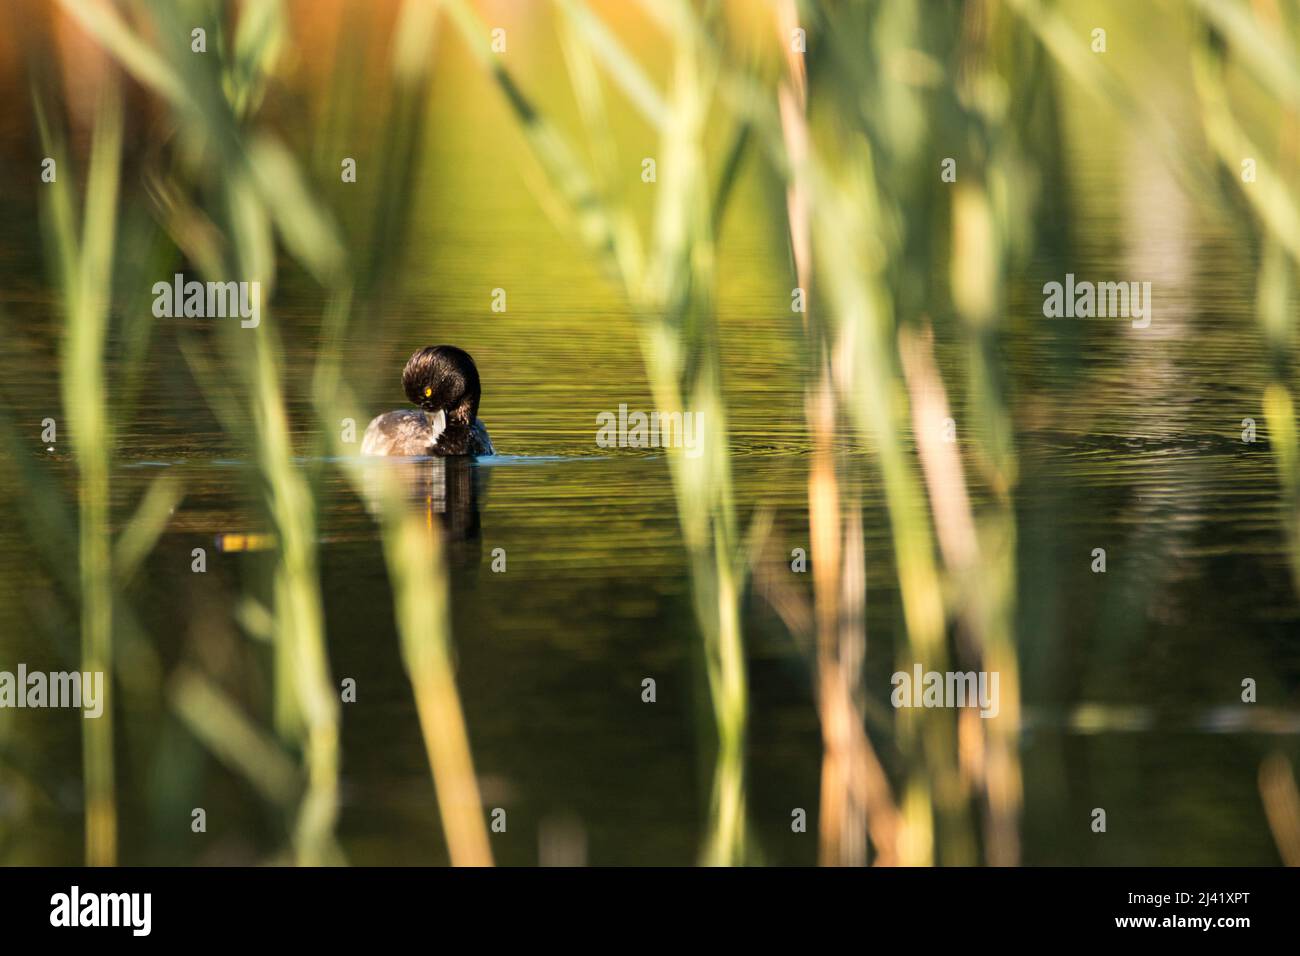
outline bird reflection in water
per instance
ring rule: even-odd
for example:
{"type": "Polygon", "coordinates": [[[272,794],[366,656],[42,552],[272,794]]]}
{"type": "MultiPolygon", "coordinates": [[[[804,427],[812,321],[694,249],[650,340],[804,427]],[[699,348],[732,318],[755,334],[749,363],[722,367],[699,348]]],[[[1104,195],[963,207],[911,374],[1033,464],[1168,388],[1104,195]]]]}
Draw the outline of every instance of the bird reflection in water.
{"type": "Polygon", "coordinates": [[[486,497],[490,469],[478,467],[471,456],[447,457],[389,458],[365,468],[363,490],[367,510],[378,518],[382,503],[382,479],[379,468],[391,469],[412,506],[422,510],[430,531],[438,521],[450,558],[476,558],[481,555],[479,502],[486,497]]]}

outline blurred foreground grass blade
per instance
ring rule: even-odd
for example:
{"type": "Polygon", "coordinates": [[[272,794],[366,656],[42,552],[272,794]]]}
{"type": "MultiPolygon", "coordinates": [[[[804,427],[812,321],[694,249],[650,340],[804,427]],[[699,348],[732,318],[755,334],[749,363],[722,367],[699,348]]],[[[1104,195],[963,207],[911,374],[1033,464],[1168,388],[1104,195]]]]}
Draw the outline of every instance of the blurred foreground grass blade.
{"type": "Polygon", "coordinates": [[[1258,786],[1267,819],[1284,866],[1300,868],[1300,793],[1291,763],[1282,752],[1274,752],[1264,759],[1259,769],[1258,786]]]}
{"type": "Polygon", "coordinates": [[[1166,112],[1154,107],[1141,95],[1128,87],[1102,65],[1060,12],[1053,6],[1038,0],[1007,0],[1008,4],[1034,33],[1045,48],[1079,86],[1110,109],[1114,110],[1131,125],[1142,130],[1144,136],[1156,144],[1185,189],[1195,195],[1209,183],[1209,173],[1197,151],[1186,149],[1182,139],[1166,112]]]}
{"type": "Polygon", "coordinates": [[[648,123],[657,130],[664,129],[669,120],[669,107],[653,83],[617,38],[589,8],[583,0],[556,0],[575,27],[586,46],[599,61],[626,96],[636,106],[648,123]]]}
{"type": "Polygon", "coordinates": [[[1271,440],[1278,463],[1283,495],[1283,517],[1289,549],[1293,578],[1297,592],[1300,593],[1300,450],[1300,431],[1297,427],[1296,410],[1290,391],[1281,383],[1273,382],[1266,386],[1263,402],[1271,440]]]}
{"type": "Polygon", "coordinates": [[[383,508],[385,558],[392,583],[403,658],[413,690],[452,864],[458,866],[491,866],[492,856],[461,703],[452,667],[446,569],[436,519],[421,520],[399,492],[388,491],[383,508]]]}
{"type": "Polygon", "coordinates": [[[244,0],[235,33],[231,69],[233,77],[231,97],[234,112],[241,117],[256,108],[260,103],[266,80],[266,66],[275,62],[288,35],[287,12],[283,0],[244,0]]]}
{"type": "Polygon", "coordinates": [[[463,0],[445,0],[445,7],[469,49],[479,63],[496,81],[516,116],[530,148],[557,192],[565,210],[570,214],[578,237],[598,256],[601,265],[609,275],[627,282],[632,278],[622,270],[627,258],[619,253],[620,231],[609,214],[579,156],[555,126],[544,117],[524,94],[490,49],[488,35],[477,15],[463,0]]]}
{"type": "Polygon", "coordinates": [[[221,760],[243,775],[270,804],[280,806],[290,804],[302,791],[302,779],[293,761],[280,748],[274,739],[260,730],[216,684],[201,674],[182,666],[171,676],[169,693],[174,709],[199,740],[203,741],[221,760]]]}
{"type": "MultiPolygon", "coordinates": [[[[377,191],[372,209],[368,211],[368,255],[359,258],[354,271],[355,293],[359,301],[367,304],[388,278],[395,275],[401,264],[407,225],[417,206],[412,200],[419,187],[417,158],[424,138],[428,98],[437,40],[438,6],[421,0],[403,0],[394,28],[389,105],[377,151],[383,162],[380,174],[387,188],[377,191]]],[[[367,320],[382,323],[385,312],[381,310],[374,316],[364,316],[367,320]]],[[[322,355],[328,356],[330,351],[322,349],[322,355]]]]}
{"type": "Polygon", "coordinates": [[[1253,158],[1256,169],[1256,179],[1251,189],[1240,189],[1240,194],[1265,227],[1283,246],[1296,262],[1300,265],[1300,208],[1286,184],[1286,180],[1233,118],[1222,74],[1222,62],[1212,53],[1203,49],[1196,55],[1194,64],[1207,140],[1229,177],[1239,181],[1239,167],[1242,157],[1253,158]]]}
{"type": "Polygon", "coordinates": [[[150,552],[165,528],[175,507],[183,496],[181,484],[173,475],[164,475],[152,481],[135,513],[120,533],[114,548],[112,564],[117,587],[125,585],[135,573],[144,557],[150,552]]]}
{"type": "MultiPolygon", "coordinates": [[[[743,863],[748,845],[744,787],[744,746],[748,699],[739,603],[744,581],[735,519],[711,290],[713,281],[712,213],[703,145],[717,68],[689,5],[677,2],[663,12],[673,43],[672,89],[663,112],[652,106],[652,121],[662,125],[652,256],[643,267],[617,214],[608,207],[575,150],[531,102],[490,50],[483,24],[464,0],[447,0],[448,12],[477,61],[496,81],[512,109],[535,158],[546,172],[581,240],[610,274],[620,280],[640,324],[643,360],[656,406],[662,409],[694,409],[702,414],[710,432],[701,455],[693,458],[671,451],[667,457],[690,564],[694,605],[701,632],[718,752],[710,804],[710,826],[702,858],[710,864],[743,863]]],[[[578,18],[575,32],[629,94],[644,101],[648,82],[601,23],[587,10],[565,5],[570,15],[578,18]]],[[[591,109],[593,93],[585,90],[578,98],[591,109]]],[[[580,69],[574,76],[590,81],[591,73],[580,69]]]]}
{"type": "MultiPolygon", "coordinates": [[[[238,387],[215,401],[226,426],[238,428],[233,437],[245,439],[261,477],[257,488],[275,533],[276,559],[272,574],[276,725],[284,737],[302,747],[307,779],[293,830],[297,860],[310,865],[342,861],[334,836],[338,810],[339,704],[329,673],[316,553],[315,501],[308,480],[295,462],[268,307],[276,276],[274,235],[277,228],[290,254],[323,284],[342,280],[340,244],[331,221],[308,194],[294,160],[270,137],[244,133],[255,118],[236,114],[257,98],[233,103],[223,78],[228,66],[203,57],[177,55],[164,81],[157,78],[169,62],[164,50],[178,51],[189,30],[183,13],[167,3],[149,3],[158,50],[107,13],[95,21],[95,34],[130,70],[170,98],[181,143],[188,144],[200,168],[175,171],[176,179],[166,184],[175,204],[188,203],[187,190],[203,198],[193,203],[225,241],[204,243],[211,252],[199,265],[209,281],[237,280],[260,284],[262,311],[255,329],[224,326],[217,335],[227,363],[235,368],[238,387]],[[199,176],[201,188],[185,176],[199,176]]],[[[243,6],[240,15],[259,18],[245,27],[238,72],[250,92],[274,69],[279,45],[272,34],[281,12],[261,3],[243,6]]],[[[203,382],[210,396],[221,395],[217,377],[203,382]]],[[[170,216],[161,223],[169,228],[176,224],[170,216]]]]}
{"type": "MultiPolygon", "coordinates": [[[[57,269],[57,282],[64,300],[64,308],[69,308],[75,295],[79,279],[79,260],[78,220],[73,192],[66,182],[56,180],[51,186],[49,202],[44,211],[45,234],[47,256],[57,269]]],[[[62,137],[51,125],[50,111],[40,90],[33,89],[33,107],[43,148],[46,154],[56,159],[56,164],[67,168],[67,155],[62,137]]]]}
{"type": "Polygon", "coordinates": [[[335,457],[359,496],[378,504],[381,534],[405,669],[410,681],[451,862],[459,866],[489,866],[493,863],[461,700],[456,686],[443,545],[431,512],[415,513],[387,462],[358,460],[354,449],[343,445],[331,424],[349,416],[358,406],[345,380],[341,361],[355,302],[363,302],[394,273],[412,211],[408,195],[414,187],[436,28],[436,7],[419,0],[405,0],[395,29],[391,118],[385,125],[385,181],[395,185],[379,195],[370,226],[371,257],[356,275],[357,289],[336,283],[323,315],[321,342],[312,376],[312,395],[326,450],[335,457]]]}
{"type": "MultiPolygon", "coordinates": [[[[963,783],[983,792],[984,854],[989,865],[1010,866],[1020,863],[1020,816],[1024,798],[1021,765],[1020,666],[1016,637],[1016,605],[1018,592],[1016,490],[1019,470],[1013,443],[1014,426],[1003,384],[1001,334],[1009,309],[1008,273],[1016,250],[1016,236],[1034,203],[1031,192],[1019,212],[999,192],[1019,176],[1020,146],[1005,111],[980,105],[979,90],[992,88],[1008,67],[999,61],[993,36],[972,26],[962,38],[963,58],[955,92],[959,103],[977,104],[960,112],[966,142],[994,144],[987,153],[974,148],[961,184],[951,191],[950,282],[967,345],[971,459],[990,495],[977,517],[968,493],[966,471],[957,442],[935,441],[949,417],[943,378],[934,355],[928,321],[912,341],[909,385],[927,380],[933,415],[917,429],[937,533],[965,634],[957,653],[999,679],[997,714],[986,717],[967,710],[958,714],[958,739],[969,750],[977,748],[970,741],[984,738],[979,761],[960,756],[963,783]]],[[[1014,76],[1016,100],[1024,100],[1033,81],[1014,76]]],[[[1011,30],[1024,29],[1016,18],[1006,18],[1011,30]]],[[[967,20],[973,24],[978,14],[968,7],[967,20]]],[[[913,394],[914,415],[921,398],[913,394]]]]}
{"type": "Polygon", "coordinates": [[[1261,4],[1253,10],[1251,6],[1238,0],[1194,0],[1194,4],[1240,54],[1242,64],[1256,76],[1262,84],[1293,109],[1300,109],[1300,60],[1294,47],[1288,50],[1280,24],[1265,25],[1255,14],[1265,9],[1261,4]]]}
{"type": "MultiPolygon", "coordinates": [[[[575,97],[595,166],[594,178],[599,182],[599,193],[606,199],[606,214],[614,237],[613,246],[617,266],[612,270],[626,281],[628,277],[642,275],[644,258],[636,222],[625,206],[614,204],[612,200],[620,173],[620,163],[595,58],[571,16],[564,19],[560,28],[560,39],[570,78],[570,85],[575,97]]],[[[572,218],[566,209],[554,209],[555,203],[543,201],[555,190],[547,183],[537,183],[534,188],[554,220],[562,225],[572,218]]],[[[535,177],[529,177],[531,186],[535,177]]]]}
{"type": "Polygon", "coordinates": [[[335,225],[324,209],[309,192],[296,162],[282,142],[265,133],[255,138],[249,146],[248,160],[260,199],[289,252],[310,271],[317,282],[326,287],[346,284],[345,254],[335,225]]]}
{"type": "Polygon", "coordinates": [[[1228,32],[1231,43],[1226,48],[1211,34],[1193,54],[1194,78],[1208,140],[1226,175],[1257,218],[1262,245],[1256,284],[1256,316],[1269,356],[1270,381],[1264,388],[1262,403],[1281,488],[1281,519],[1295,589],[1300,595],[1300,431],[1297,427],[1291,349],[1295,333],[1296,275],[1300,267],[1300,204],[1282,170],[1294,169],[1297,161],[1296,138],[1300,130],[1300,105],[1296,101],[1295,80],[1300,71],[1294,51],[1290,57],[1259,32],[1259,25],[1241,8],[1226,2],[1200,5],[1214,24],[1228,32]],[[1234,115],[1225,74],[1231,50],[1240,46],[1278,102],[1284,125],[1277,162],[1267,159],[1234,115]],[[1253,182],[1245,183],[1238,167],[1243,156],[1253,159],[1256,175],[1253,182]]]}
{"type": "MultiPolygon", "coordinates": [[[[359,458],[337,441],[333,450],[358,496],[375,504],[379,510],[385,561],[391,588],[403,662],[411,684],[451,862],[457,866],[492,866],[493,860],[463,710],[454,671],[447,578],[443,546],[432,504],[426,501],[424,513],[414,509],[397,478],[397,470],[408,463],[359,458]]],[[[352,400],[344,393],[321,399],[321,418],[330,419],[352,400]]]]}
{"type": "MultiPolygon", "coordinates": [[[[81,671],[103,673],[107,703],[100,718],[83,722],[86,864],[95,866],[112,865],[117,862],[117,814],[114,775],[113,668],[114,588],[110,534],[110,460],[113,438],[108,408],[104,349],[107,335],[122,132],[121,106],[115,79],[102,87],[89,161],[82,236],[76,243],[71,232],[73,202],[65,179],[52,183],[52,230],[55,235],[56,273],[62,277],[62,295],[65,320],[61,380],[64,418],[68,423],[78,476],[79,586],[81,597],[81,671]]],[[[47,149],[53,149],[45,119],[41,120],[47,149]]]]}
{"type": "Polygon", "coordinates": [[[693,10],[686,3],[675,3],[669,12],[673,20],[670,113],[660,142],[661,175],[654,221],[653,257],[640,289],[630,290],[644,322],[643,358],[658,407],[695,409],[709,425],[710,436],[698,456],[667,455],[691,566],[697,618],[700,625],[719,747],[711,804],[711,827],[702,859],[711,866],[745,863],[749,853],[744,764],[749,699],[739,604],[745,582],[735,515],[714,301],[714,204],[709,201],[709,178],[704,144],[716,81],[716,63],[702,39],[693,10]]]}
{"type": "MultiPolygon", "coordinates": [[[[253,0],[240,6],[232,58],[226,43],[216,43],[217,58],[189,56],[184,49],[191,10],[156,0],[139,3],[129,22],[118,5],[94,0],[65,0],[63,7],[129,73],[173,108],[177,151],[187,162],[150,167],[146,180],[163,226],[208,280],[261,283],[262,320],[252,331],[224,325],[216,334],[219,355],[209,359],[189,337],[182,346],[224,429],[245,443],[257,465],[257,490],[271,523],[275,545],[270,610],[245,616],[255,632],[269,635],[274,647],[276,726],[290,743],[301,746],[301,779],[277,748],[200,674],[181,671],[172,689],[172,705],[194,731],[222,760],[241,770],[268,800],[296,813],[292,837],[297,861],[312,864],[342,861],[334,836],[338,812],[339,706],[329,671],[317,561],[316,499],[309,478],[296,462],[279,364],[277,336],[268,309],[276,276],[276,236],[299,264],[332,293],[324,339],[333,354],[320,356],[313,382],[318,396],[342,383],[337,361],[353,281],[338,230],[286,147],[268,131],[258,131],[256,112],[284,41],[285,8],[281,0],[253,0]]],[[[83,666],[107,671],[114,614],[112,587],[127,580],[160,534],[180,490],[170,479],[153,485],[112,552],[108,535],[108,484],[113,421],[107,416],[103,364],[121,123],[115,99],[98,116],[83,235],[77,236],[76,211],[63,178],[52,186],[48,215],[51,260],[60,277],[69,322],[62,385],[82,485],[80,590],[83,598],[83,666]]],[[[491,862],[462,717],[454,692],[446,634],[445,579],[403,577],[396,567],[404,645],[455,860],[466,864],[491,862]],[[423,629],[435,618],[440,624],[431,646],[423,629]]],[[[93,863],[115,860],[111,720],[107,717],[87,724],[87,860],[93,863]]],[[[413,113],[424,100],[408,87],[427,74],[425,48],[409,39],[400,46],[397,78],[413,113]]],[[[407,521],[385,528],[388,553],[410,556],[414,533],[407,521]]],[[[410,148],[396,161],[410,169],[418,126],[400,123],[410,148]]],[[[37,101],[47,152],[63,159],[37,101]]],[[[434,21],[410,0],[403,23],[434,21]]],[[[131,349],[139,355],[142,325],[131,331],[131,349]]],[[[220,5],[206,4],[201,9],[216,17],[220,5]]],[[[391,252],[391,229],[380,237],[391,252]]]]}
{"type": "MultiPolygon", "coordinates": [[[[64,415],[70,422],[81,481],[80,545],[83,671],[104,672],[105,694],[111,703],[113,660],[113,596],[110,531],[110,456],[113,440],[107,407],[104,353],[110,292],[122,130],[121,106],[115,82],[104,88],[89,165],[78,282],[70,313],[66,369],[72,373],[63,380],[64,415]]],[[[114,771],[114,728],[111,704],[98,720],[89,721],[85,736],[86,809],[86,857],[89,865],[111,865],[117,862],[117,813],[114,771]]]]}
{"type": "Polygon", "coordinates": [[[145,86],[153,89],[177,106],[188,106],[191,102],[183,81],[162,56],[145,42],[122,18],[116,6],[108,0],[59,0],[64,10],[107,50],[133,76],[145,86]]]}
{"type": "Polygon", "coordinates": [[[309,785],[299,811],[296,835],[301,861],[310,865],[341,860],[334,838],[338,809],[339,738],[339,703],[329,671],[316,550],[315,506],[307,481],[293,462],[290,435],[266,324],[256,328],[253,393],[260,466],[268,484],[269,508],[278,540],[275,586],[277,626],[278,682],[283,692],[295,702],[295,712],[302,717],[309,785]]]}

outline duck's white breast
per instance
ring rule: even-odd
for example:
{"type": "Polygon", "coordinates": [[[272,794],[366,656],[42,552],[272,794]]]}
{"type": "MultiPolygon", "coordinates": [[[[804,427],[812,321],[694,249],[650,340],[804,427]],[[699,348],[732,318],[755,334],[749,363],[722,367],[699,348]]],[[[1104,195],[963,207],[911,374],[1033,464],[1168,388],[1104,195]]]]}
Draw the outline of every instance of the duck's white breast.
{"type": "Polygon", "coordinates": [[[431,414],[419,409],[405,409],[386,413],[378,416],[370,422],[363,437],[361,454],[371,456],[418,456],[431,454],[434,445],[446,427],[445,413],[441,411],[431,414]]]}

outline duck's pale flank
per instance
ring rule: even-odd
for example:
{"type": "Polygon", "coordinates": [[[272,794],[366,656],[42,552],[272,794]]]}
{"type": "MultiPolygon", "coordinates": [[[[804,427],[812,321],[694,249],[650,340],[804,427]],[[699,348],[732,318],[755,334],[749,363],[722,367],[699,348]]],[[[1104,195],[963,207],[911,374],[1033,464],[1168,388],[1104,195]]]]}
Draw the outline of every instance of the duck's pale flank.
{"type": "Polygon", "coordinates": [[[419,407],[380,414],[370,422],[363,437],[361,454],[375,456],[424,456],[491,455],[495,452],[486,428],[476,416],[481,392],[477,368],[469,354],[454,346],[440,345],[416,350],[403,369],[403,388],[408,398],[419,407]]]}

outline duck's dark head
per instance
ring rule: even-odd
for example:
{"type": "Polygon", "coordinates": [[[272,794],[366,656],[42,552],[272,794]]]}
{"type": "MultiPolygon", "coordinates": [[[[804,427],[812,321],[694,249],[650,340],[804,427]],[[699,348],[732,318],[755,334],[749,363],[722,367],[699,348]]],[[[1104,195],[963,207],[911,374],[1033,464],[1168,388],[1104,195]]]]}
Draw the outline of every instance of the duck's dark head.
{"type": "Polygon", "coordinates": [[[455,346],[442,345],[421,348],[410,357],[403,371],[403,386],[408,400],[429,412],[445,411],[448,425],[471,426],[476,417],[481,394],[479,376],[474,362],[469,354],[455,346]]]}

